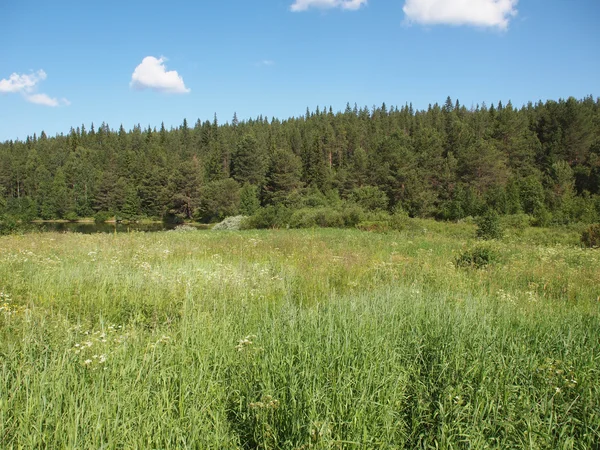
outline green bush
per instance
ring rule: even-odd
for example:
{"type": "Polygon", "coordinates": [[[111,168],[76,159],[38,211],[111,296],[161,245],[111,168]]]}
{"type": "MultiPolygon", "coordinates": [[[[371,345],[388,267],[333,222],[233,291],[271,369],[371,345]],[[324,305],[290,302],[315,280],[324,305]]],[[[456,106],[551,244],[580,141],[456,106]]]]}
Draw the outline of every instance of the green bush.
{"type": "Polygon", "coordinates": [[[341,210],[329,207],[307,208],[303,208],[295,210],[280,205],[278,206],[268,206],[260,209],[253,215],[243,220],[241,226],[242,229],[288,228],[311,228],[315,227],[330,228],[335,228],[354,227],[363,220],[363,212],[361,208],[354,206],[348,207],[341,210]]]}
{"type": "Polygon", "coordinates": [[[363,220],[364,214],[363,209],[356,205],[351,205],[353,206],[348,206],[344,208],[341,212],[344,224],[347,227],[355,227],[363,220]]]}
{"type": "Polygon", "coordinates": [[[489,211],[477,218],[476,223],[478,227],[476,233],[477,237],[481,239],[487,240],[492,239],[500,239],[503,235],[503,231],[501,223],[498,214],[493,210],[487,210],[489,211]]]}
{"type": "Polygon", "coordinates": [[[243,220],[241,224],[241,229],[257,229],[280,228],[284,228],[288,226],[289,221],[291,214],[291,210],[284,206],[279,205],[277,206],[268,206],[260,209],[253,215],[243,220]]]}
{"type": "Polygon", "coordinates": [[[600,224],[593,224],[583,231],[581,237],[581,241],[584,246],[590,248],[600,248],[600,224]]]}
{"type": "Polygon", "coordinates": [[[387,209],[389,202],[387,195],[379,188],[375,186],[363,186],[353,190],[350,195],[350,200],[356,203],[364,209],[368,211],[384,210],[387,209]]]}
{"type": "Polygon", "coordinates": [[[345,225],[342,213],[336,210],[329,208],[307,208],[292,212],[289,222],[290,228],[296,228],[327,227],[340,228],[345,225]]]}
{"type": "Polygon", "coordinates": [[[533,217],[527,214],[520,213],[522,214],[515,214],[503,216],[501,219],[501,224],[503,228],[507,228],[519,231],[525,230],[526,228],[530,227],[533,222],[533,217]]]}
{"type": "Polygon", "coordinates": [[[390,214],[388,212],[381,210],[377,210],[379,211],[371,211],[365,212],[363,219],[364,222],[389,222],[390,218],[390,214]]]}
{"type": "Polygon", "coordinates": [[[109,212],[105,211],[99,211],[94,215],[94,219],[95,223],[102,223],[106,222],[114,216],[109,212]]]}
{"type": "Polygon", "coordinates": [[[2,215],[0,218],[0,235],[4,235],[16,233],[20,229],[19,222],[14,217],[2,215]]]}
{"type": "Polygon", "coordinates": [[[390,217],[389,221],[389,225],[391,229],[397,231],[401,231],[406,229],[410,221],[408,213],[404,210],[398,207],[390,217]]]}
{"type": "Polygon", "coordinates": [[[552,221],[552,214],[544,205],[535,210],[534,215],[534,219],[532,225],[539,227],[545,227],[549,226],[552,221]]]}
{"type": "Polygon", "coordinates": [[[78,220],[78,217],[76,213],[72,211],[70,211],[65,215],[65,219],[69,221],[73,222],[78,220]]]}
{"type": "Polygon", "coordinates": [[[488,246],[478,245],[461,253],[455,260],[455,265],[458,267],[463,267],[479,269],[483,268],[496,261],[497,259],[497,255],[495,251],[488,246]]]}

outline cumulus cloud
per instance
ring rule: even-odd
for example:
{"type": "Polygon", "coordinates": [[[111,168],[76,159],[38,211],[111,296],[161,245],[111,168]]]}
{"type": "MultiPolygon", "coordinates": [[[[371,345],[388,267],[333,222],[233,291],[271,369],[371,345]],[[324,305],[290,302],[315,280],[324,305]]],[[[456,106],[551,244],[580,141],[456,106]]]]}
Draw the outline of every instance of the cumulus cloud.
{"type": "Polygon", "coordinates": [[[185,85],[182,77],[175,71],[167,71],[165,65],[166,57],[156,58],[152,56],[147,56],[142,61],[135,69],[132,75],[130,86],[137,89],[143,89],[147,88],[166,93],[188,93],[191,91],[185,85]]]}
{"type": "Polygon", "coordinates": [[[38,94],[29,94],[24,96],[26,100],[31,103],[53,107],[60,106],[67,106],[71,104],[67,99],[63,98],[62,99],[52,98],[46,94],[40,93],[38,94]]]}
{"type": "Polygon", "coordinates": [[[367,4],[367,0],[295,0],[290,9],[294,12],[299,12],[308,10],[310,8],[316,8],[325,9],[340,8],[344,10],[358,10],[362,6],[367,4]]]}
{"type": "Polygon", "coordinates": [[[11,74],[9,78],[0,80],[0,92],[5,93],[31,92],[39,82],[44,80],[47,78],[47,74],[43,70],[39,70],[38,72],[20,75],[16,73],[11,74]]]}
{"type": "Polygon", "coordinates": [[[406,0],[403,10],[409,23],[416,23],[428,25],[446,24],[453,25],[467,25],[496,28],[504,30],[508,28],[510,20],[517,15],[517,7],[518,0],[406,0]]]}
{"type": "Polygon", "coordinates": [[[28,102],[41,105],[53,107],[71,105],[67,99],[60,99],[52,98],[46,94],[42,93],[36,93],[37,87],[39,83],[47,78],[47,74],[42,70],[29,74],[20,74],[14,73],[9,76],[9,78],[0,80],[0,93],[20,93],[28,102]]]}

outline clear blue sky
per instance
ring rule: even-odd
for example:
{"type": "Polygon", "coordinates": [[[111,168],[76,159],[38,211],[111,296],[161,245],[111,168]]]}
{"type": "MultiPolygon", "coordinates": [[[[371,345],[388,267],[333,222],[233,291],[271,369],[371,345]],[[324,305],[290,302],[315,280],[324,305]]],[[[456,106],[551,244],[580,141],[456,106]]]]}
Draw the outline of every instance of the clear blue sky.
{"type": "Polygon", "coordinates": [[[541,100],[600,94],[600,0],[310,0],[126,1],[1,0],[0,141],[20,138],[45,130],[47,134],[67,133],[72,126],[107,123],[113,128],[131,128],[134,124],[178,126],[185,117],[192,124],[198,119],[211,120],[216,111],[220,122],[230,121],[235,111],[242,120],[262,114],[281,118],[302,115],[307,107],[332,105],[335,111],[344,109],[347,102],[371,106],[375,104],[402,105],[411,101],[416,108],[426,108],[429,103],[443,103],[448,95],[466,105],[512,100],[515,105],[541,100]]]}

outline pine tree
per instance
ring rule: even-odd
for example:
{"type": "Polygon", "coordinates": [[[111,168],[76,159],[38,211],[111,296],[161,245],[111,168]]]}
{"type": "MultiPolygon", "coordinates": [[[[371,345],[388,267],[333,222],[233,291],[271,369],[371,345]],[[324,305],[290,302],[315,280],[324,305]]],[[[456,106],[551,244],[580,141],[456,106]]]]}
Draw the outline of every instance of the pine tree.
{"type": "Polygon", "coordinates": [[[248,183],[261,187],[264,182],[267,165],[267,157],[264,150],[259,147],[258,141],[254,135],[250,134],[245,134],[241,139],[232,158],[232,172],[233,178],[241,184],[248,183]]]}
{"type": "Polygon", "coordinates": [[[301,177],[302,169],[302,162],[300,158],[295,155],[290,151],[283,149],[277,149],[272,155],[270,164],[267,175],[267,180],[265,188],[265,199],[267,203],[275,204],[283,201],[292,192],[302,187],[301,177]]]}

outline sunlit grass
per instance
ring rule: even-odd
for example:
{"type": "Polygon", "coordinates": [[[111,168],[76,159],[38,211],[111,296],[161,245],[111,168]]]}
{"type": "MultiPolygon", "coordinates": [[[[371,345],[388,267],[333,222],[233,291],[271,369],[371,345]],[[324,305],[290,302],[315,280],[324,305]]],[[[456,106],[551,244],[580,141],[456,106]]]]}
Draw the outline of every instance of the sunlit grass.
{"type": "Polygon", "coordinates": [[[36,234],[0,238],[0,448],[420,448],[597,448],[600,437],[600,252],[580,249],[575,232],[559,231],[549,236],[528,229],[488,244],[497,258],[484,269],[456,267],[457,256],[476,245],[473,227],[413,220],[408,232],[381,234],[349,230],[133,233],[112,235],[36,234]]]}

